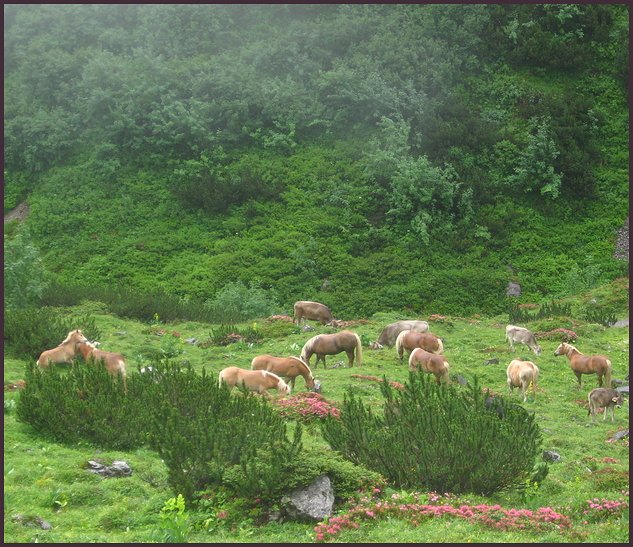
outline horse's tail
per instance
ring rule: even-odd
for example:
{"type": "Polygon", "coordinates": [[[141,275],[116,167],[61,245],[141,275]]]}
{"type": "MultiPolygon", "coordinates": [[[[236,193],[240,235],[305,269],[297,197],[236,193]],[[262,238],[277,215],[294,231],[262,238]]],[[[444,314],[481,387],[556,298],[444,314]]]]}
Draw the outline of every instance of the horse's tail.
{"type": "Polygon", "coordinates": [[[401,331],[396,339],[395,345],[396,349],[397,355],[401,360],[403,351],[402,348],[403,343],[403,339],[407,332],[408,331],[404,330],[402,331],[401,331]]]}
{"type": "Polygon", "coordinates": [[[219,375],[218,376],[218,387],[221,388],[223,383],[223,371],[220,371],[219,375]]]}
{"type": "Polygon", "coordinates": [[[608,359],[606,359],[605,383],[605,387],[610,388],[611,388],[611,383],[612,365],[611,361],[608,359]]]}
{"type": "Polygon", "coordinates": [[[444,349],[443,343],[442,339],[438,337],[437,339],[438,345],[437,353],[439,354],[443,353],[444,349]]]}
{"type": "Polygon", "coordinates": [[[362,364],[362,342],[360,337],[358,334],[354,333],[354,334],[356,341],[356,352],[357,366],[361,366],[362,364]]]}

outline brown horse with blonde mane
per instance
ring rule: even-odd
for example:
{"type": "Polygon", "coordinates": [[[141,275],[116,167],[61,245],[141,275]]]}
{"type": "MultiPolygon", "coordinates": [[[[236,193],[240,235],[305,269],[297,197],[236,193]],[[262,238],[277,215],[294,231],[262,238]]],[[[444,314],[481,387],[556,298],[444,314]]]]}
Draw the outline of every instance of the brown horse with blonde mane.
{"type": "Polygon", "coordinates": [[[355,333],[349,330],[345,330],[337,333],[329,334],[320,334],[311,338],[304,344],[301,354],[301,358],[305,363],[309,365],[311,356],[316,353],[317,357],[315,365],[316,370],[319,360],[322,360],[324,369],[326,367],[325,355],[335,355],[344,351],[346,352],[348,359],[348,366],[352,368],[356,351],[357,366],[362,366],[362,343],[360,337],[355,333]]]}
{"type": "Polygon", "coordinates": [[[122,378],[125,391],[127,391],[126,368],[125,357],[121,354],[97,349],[95,345],[87,341],[86,342],[82,342],[77,345],[79,351],[86,362],[102,362],[109,373],[114,376],[120,374],[122,378]]]}
{"type": "Polygon", "coordinates": [[[306,388],[311,391],[315,386],[315,380],[308,365],[298,357],[277,357],[267,354],[255,356],[251,363],[251,370],[264,370],[274,373],[283,378],[290,384],[292,389],[294,390],[297,376],[302,376],[305,381],[306,388]]]}
{"type": "Polygon", "coordinates": [[[443,351],[443,344],[441,339],[437,336],[431,333],[427,332],[422,333],[410,330],[404,330],[397,336],[395,345],[398,357],[402,362],[404,350],[411,352],[416,348],[421,348],[428,352],[436,354],[441,354],[443,351]]]}
{"type": "Polygon", "coordinates": [[[444,356],[429,352],[419,347],[413,349],[409,357],[409,370],[430,373],[434,375],[438,384],[442,382],[446,383],[450,383],[449,376],[449,365],[444,356]]]}
{"type": "Polygon", "coordinates": [[[603,376],[607,388],[611,388],[612,363],[605,355],[587,355],[583,354],[573,346],[567,343],[561,343],[554,352],[554,356],[566,355],[570,363],[571,368],[578,380],[578,387],[582,386],[581,377],[582,374],[597,374],[598,380],[598,385],[602,388],[603,382],[603,376]]]}
{"type": "Polygon", "coordinates": [[[77,345],[82,342],[87,342],[88,340],[83,334],[81,330],[77,329],[69,332],[66,338],[56,347],[42,352],[36,363],[41,368],[47,368],[50,364],[67,363],[71,363],[77,354],[77,345]]]}
{"type": "Polygon", "coordinates": [[[290,386],[281,378],[274,373],[262,370],[248,370],[233,366],[227,367],[220,371],[218,385],[221,387],[224,383],[231,391],[235,386],[244,387],[249,390],[260,394],[266,397],[271,397],[266,390],[273,389],[277,389],[278,393],[283,396],[290,394],[291,390],[290,386]]]}

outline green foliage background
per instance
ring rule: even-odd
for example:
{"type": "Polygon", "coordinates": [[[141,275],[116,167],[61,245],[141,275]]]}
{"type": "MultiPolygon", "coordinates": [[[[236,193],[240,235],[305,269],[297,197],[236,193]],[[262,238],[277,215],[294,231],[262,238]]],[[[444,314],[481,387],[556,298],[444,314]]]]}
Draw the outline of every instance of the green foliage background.
{"type": "MultiPolygon", "coordinates": [[[[29,265],[43,264],[46,275],[26,292],[35,299],[49,280],[60,286],[115,287],[139,293],[166,293],[187,301],[216,303],[245,286],[259,291],[252,307],[264,303],[288,314],[297,299],[320,300],[341,319],[390,310],[418,313],[501,313],[508,280],[521,283],[523,302],[571,294],[579,277],[590,287],[627,274],[627,265],[612,258],[616,233],[628,216],[628,8],[622,4],[464,5],[152,5],[5,5],[5,213],[25,199],[30,206],[26,247],[29,265]]],[[[25,279],[23,266],[12,260],[7,264],[17,279],[25,279]]]]}

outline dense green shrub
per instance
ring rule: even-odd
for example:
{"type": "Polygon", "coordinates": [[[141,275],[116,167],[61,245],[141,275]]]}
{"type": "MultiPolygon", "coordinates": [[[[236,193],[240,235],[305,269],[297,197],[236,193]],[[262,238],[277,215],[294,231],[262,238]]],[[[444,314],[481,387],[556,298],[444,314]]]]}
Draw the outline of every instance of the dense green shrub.
{"type": "Polygon", "coordinates": [[[38,249],[32,244],[30,236],[27,230],[20,228],[12,238],[4,240],[4,302],[6,308],[14,308],[37,304],[47,285],[46,272],[38,249]]]}
{"type": "Polygon", "coordinates": [[[42,351],[53,348],[60,344],[71,330],[80,329],[88,339],[95,340],[101,337],[101,332],[91,315],[73,316],[67,316],[57,309],[48,307],[39,308],[25,307],[24,308],[10,309],[5,310],[4,339],[7,353],[30,360],[34,360],[38,358],[42,351]]]}
{"type": "Polygon", "coordinates": [[[261,341],[262,335],[255,326],[240,328],[234,325],[221,325],[211,330],[208,341],[201,344],[201,347],[207,347],[210,345],[217,345],[224,346],[241,341],[248,343],[257,343],[261,341]]]}
{"type": "Polygon", "coordinates": [[[541,441],[541,433],[533,415],[518,405],[511,404],[499,397],[494,411],[486,406],[486,397],[479,387],[477,381],[463,389],[450,385],[438,385],[427,376],[411,373],[404,390],[395,390],[385,381],[380,386],[385,401],[380,414],[365,406],[361,400],[350,393],[346,395],[340,419],[326,419],[322,426],[324,437],[333,448],[355,463],[364,465],[382,474],[395,486],[409,488],[423,488],[443,492],[470,492],[486,495],[506,488],[520,488],[531,476],[541,441]]]}
{"type": "Polygon", "coordinates": [[[253,470],[245,474],[243,466],[234,466],[226,470],[224,477],[225,484],[235,495],[252,498],[257,497],[271,501],[277,501],[284,494],[297,487],[308,485],[319,476],[324,474],[330,477],[337,502],[342,502],[354,497],[361,491],[370,491],[374,488],[384,486],[385,480],[379,473],[370,470],[365,466],[352,463],[335,451],[324,451],[320,449],[304,449],[283,460],[275,459],[275,453],[270,451],[259,451],[258,456],[249,462],[253,470]],[[265,480],[268,487],[264,488],[252,478],[258,478],[259,482],[265,480]]]}
{"type": "Polygon", "coordinates": [[[275,312],[278,305],[269,292],[253,284],[249,288],[239,281],[226,284],[216,295],[212,300],[207,301],[206,305],[215,321],[228,322],[235,322],[260,317],[268,316],[275,312]]]}
{"type": "Polygon", "coordinates": [[[261,495],[266,495],[266,490],[270,485],[257,475],[257,451],[270,452],[274,466],[284,469],[288,459],[299,450],[301,430],[296,428],[293,442],[287,438],[285,422],[264,399],[245,393],[241,396],[232,396],[226,387],[220,387],[216,376],[203,371],[199,376],[191,368],[185,369],[169,365],[157,369],[159,380],[151,390],[157,394],[151,404],[146,404],[146,411],[151,417],[149,426],[150,446],[159,453],[169,470],[168,481],[176,493],[180,491],[189,503],[201,492],[222,485],[226,469],[234,465],[241,465],[245,474],[245,480],[253,491],[263,488],[261,495]]]}
{"type": "Polygon", "coordinates": [[[91,366],[74,364],[67,373],[54,366],[42,371],[33,363],[28,363],[25,372],[26,387],[20,394],[17,409],[17,419],[29,424],[41,434],[61,442],[74,443],[82,441],[109,448],[128,449],[141,445],[144,441],[143,434],[148,427],[141,422],[144,415],[144,402],[132,385],[128,385],[129,390],[126,397],[120,377],[111,376],[102,365],[91,366]]]}

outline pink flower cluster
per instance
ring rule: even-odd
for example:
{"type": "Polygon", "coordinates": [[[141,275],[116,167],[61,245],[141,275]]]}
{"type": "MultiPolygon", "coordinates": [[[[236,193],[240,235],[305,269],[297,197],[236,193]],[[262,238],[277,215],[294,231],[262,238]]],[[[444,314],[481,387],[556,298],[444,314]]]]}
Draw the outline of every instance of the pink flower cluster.
{"type": "Polygon", "coordinates": [[[558,513],[549,507],[543,507],[534,511],[526,509],[504,509],[498,505],[464,505],[456,506],[445,504],[433,504],[442,496],[433,492],[429,494],[430,503],[397,503],[398,495],[392,496],[393,501],[380,501],[367,505],[357,505],[343,515],[330,518],[327,522],[318,524],[314,529],[316,542],[324,542],[334,539],[342,530],[359,528],[359,521],[390,517],[409,520],[415,526],[430,518],[448,517],[463,518],[471,522],[484,524],[498,530],[559,530],[571,527],[571,520],[566,516],[558,513]]]}
{"type": "MultiPolygon", "coordinates": [[[[624,511],[628,509],[629,505],[628,501],[624,499],[616,500],[611,500],[594,498],[586,501],[588,508],[583,511],[583,515],[588,519],[594,521],[603,520],[608,518],[620,516],[624,511]]],[[[624,494],[628,496],[628,491],[624,494]]]]}
{"type": "Polygon", "coordinates": [[[321,419],[327,416],[340,417],[340,410],[319,394],[314,392],[301,392],[293,396],[278,400],[276,404],[279,408],[282,415],[287,418],[300,419],[306,421],[311,421],[315,419],[321,419]]]}

